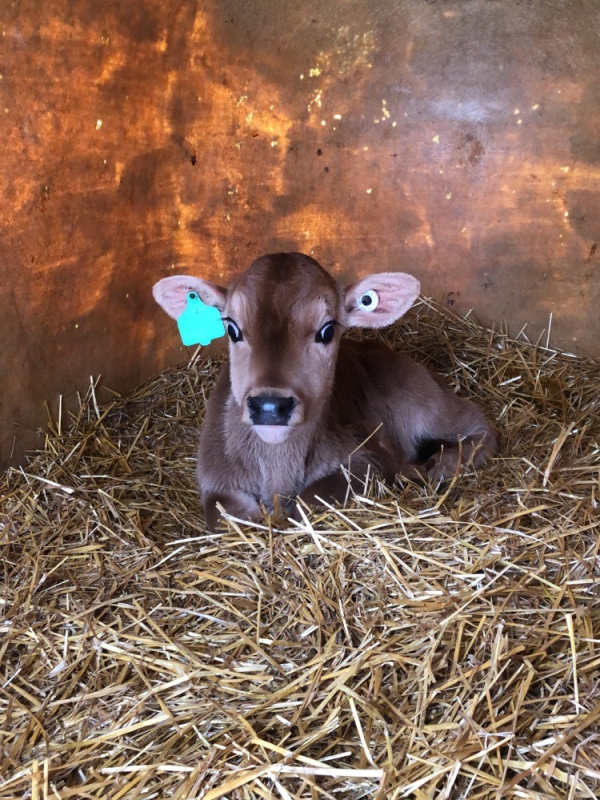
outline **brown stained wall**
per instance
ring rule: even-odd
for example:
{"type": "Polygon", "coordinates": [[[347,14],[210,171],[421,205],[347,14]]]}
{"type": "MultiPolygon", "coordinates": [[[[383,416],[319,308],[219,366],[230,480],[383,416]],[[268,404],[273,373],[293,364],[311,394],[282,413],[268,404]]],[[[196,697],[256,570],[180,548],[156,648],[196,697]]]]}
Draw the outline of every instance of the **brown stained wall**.
{"type": "Polygon", "coordinates": [[[34,432],[46,420],[41,401],[85,389],[90,375],[102,374],[107,384],[123,392],[182,355],[175,328],[150,298],[151,283],[174,271],[190,271],[224,282],[263,252],[292,248],[310,252],[344,281],[380,269],[413,271],[426,291],[464,310],[472,306],[486,323],[506,318],[516,332],[525,322],[537,334],[552,312],[554,341],[581,352],[600,354],[598,310],[600,295],[600,10],[597,0],[350,0],[327,3],[273,0],[138,0],[128,3],[111,0],[22,0],[0,7],[0,184],[3,200],[0,210],[0,459],[40,441],[34,432]]]}

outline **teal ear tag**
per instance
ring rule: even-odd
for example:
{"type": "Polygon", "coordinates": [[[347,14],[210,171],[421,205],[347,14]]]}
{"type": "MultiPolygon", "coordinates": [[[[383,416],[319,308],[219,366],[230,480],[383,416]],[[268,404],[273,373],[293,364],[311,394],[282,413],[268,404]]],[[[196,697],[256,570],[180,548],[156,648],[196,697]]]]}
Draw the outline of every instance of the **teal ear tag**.
{"type": "Polygon", "coordinates": [[[200,345],[206,346],[212,341],[225,335],[225,328],[220,313],[216,307],[206,305],[194,291],[189,291],[187,297],[187,304],[184,311],[177,320],[178,326],[182,341],[185,346],[200,345]]]}

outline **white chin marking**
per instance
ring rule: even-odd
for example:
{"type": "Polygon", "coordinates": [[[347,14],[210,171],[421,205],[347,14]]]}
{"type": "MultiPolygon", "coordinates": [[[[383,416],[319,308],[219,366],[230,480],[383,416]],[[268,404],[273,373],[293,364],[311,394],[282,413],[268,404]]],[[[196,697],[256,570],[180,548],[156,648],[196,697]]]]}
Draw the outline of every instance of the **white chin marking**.
{"type": "Polygon", "coordinates": [[[274,444],[283,442],[288,436],[290,432],[290,428],[287,426],[265,425],[256,425],[252,427],[256,433],[264,442],[274,444]]]}

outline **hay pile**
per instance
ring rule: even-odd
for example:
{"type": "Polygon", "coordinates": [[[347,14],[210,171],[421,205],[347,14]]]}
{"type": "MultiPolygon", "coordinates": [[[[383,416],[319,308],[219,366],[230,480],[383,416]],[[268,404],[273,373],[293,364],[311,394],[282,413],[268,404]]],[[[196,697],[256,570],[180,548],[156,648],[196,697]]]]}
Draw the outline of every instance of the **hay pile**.
{"type": "Polygon", "coordinates": [[[596,798],[600,793],[600,521],[600,375],[597,364],[509,338],[422,303],[408,321],[384,334],[387,340],[444,373],[481,402],[498,422],[503,453],[479,475],[466,474],[442,496],[412,485],[400,490],[373,483],[349,508],[310,512],[305,523],[280,529],[231,521],[227,533],[207,534],[193,480],[196,431],[219,364],[196,361],[157,376],[132,395],[100,407],[92,386],[75,419],[58,423],[45,448],[25,469],[9,471],[0,487],[3,561],[0,684],[2,798],[174,798],[389,799],[596,798]]]}

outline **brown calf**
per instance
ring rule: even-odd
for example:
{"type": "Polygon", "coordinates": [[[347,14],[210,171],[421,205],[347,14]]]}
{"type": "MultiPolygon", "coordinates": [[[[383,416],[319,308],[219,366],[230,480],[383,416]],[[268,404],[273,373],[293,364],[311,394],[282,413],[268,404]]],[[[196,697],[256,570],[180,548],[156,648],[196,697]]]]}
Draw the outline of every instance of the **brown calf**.
{"type": "Polygon", "coordinates": [[[398,473],[408,477],[427,476],[436,482],[452,477],[462,461],[480,466],[496,449],[493,429],[477,406],[455,395],[440,377],[434,376],[423,366],[377,342],[341,340],[345,327],[385,327],[400,318],[416,300],[420,287],[415,277],[401,273],[372,274],[344,290],[313,258],[297,253],[267,255],[257,260],[227,290],[199,278],[184,276],[167,277],[154,285],[154,298],[175,319],[183,312],[190,290],[221,313],[231,341],[229,367],[223,369],[209,401],[200,438],[197,475],[208,526],[213,531],[220,518],[217,503],[236,518],[257,519],[262,505],[272,510],[277,496],[290,507],[294,498],[334,500],[344,499],[348,483],[339,465],[349,465],[358,485],[370,468],[392,481],[398,473]]]}

